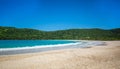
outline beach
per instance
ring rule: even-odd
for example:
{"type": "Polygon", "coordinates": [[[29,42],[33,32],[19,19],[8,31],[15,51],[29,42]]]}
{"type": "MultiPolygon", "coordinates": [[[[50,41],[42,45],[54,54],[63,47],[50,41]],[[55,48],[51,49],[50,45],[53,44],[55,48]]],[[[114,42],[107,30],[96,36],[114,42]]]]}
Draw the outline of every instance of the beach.
{"type": "Polygon", "coordinates": [[[32,53],[33,52],[27,53],[18,54],[6,55],[1,55],[0,58],[0,69],[120,69],[120,41],[100,41],[102,42],[106,43],[105,44],[97,46],[92,46],[84,48],[68,48],[52,50],[40,52],[36,52],[32,53]]]}

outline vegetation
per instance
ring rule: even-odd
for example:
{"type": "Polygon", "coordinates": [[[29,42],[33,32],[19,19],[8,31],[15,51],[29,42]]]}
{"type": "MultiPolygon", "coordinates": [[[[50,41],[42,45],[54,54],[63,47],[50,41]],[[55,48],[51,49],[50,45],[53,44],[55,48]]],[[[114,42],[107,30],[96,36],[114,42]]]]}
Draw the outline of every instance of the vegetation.
{"type": "Polygon", "coordinates": [[[73,39],[77,40],[75,39],[80,40],[120,40],[120,28],[108,30],[98,29],[72,29],[66,30],[52,31],[48,31],[50,32],[43,31],[32,29],[23,28],[23,29],[12,27],[4,27],[0,26],[0,39],[2,40],[6,40],[10,39],[14,40],[17,39],[21,40],[26,39],[24,40],[29,39],[29,40],[40,39],[42,40],[47,39],[73,39]]]}

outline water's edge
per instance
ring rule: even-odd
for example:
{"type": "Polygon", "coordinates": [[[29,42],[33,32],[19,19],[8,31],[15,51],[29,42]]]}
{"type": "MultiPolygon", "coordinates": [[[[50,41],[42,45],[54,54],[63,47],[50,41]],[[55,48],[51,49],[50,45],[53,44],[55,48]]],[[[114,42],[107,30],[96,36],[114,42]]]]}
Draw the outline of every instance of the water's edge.
{"type": "Polygon", "coordinates": [[[41,46],[28,47],[16,48],[0,49],[0,56],[7,55],[20,54],[26,53],[30,53],[41,52],[55,50],[67,49],[72,48],[84,48],[93,46],[97,46],[105,44],[104,42],[100,41],[80,41],[76,40],[76,43],[72,43],[62,44],[53,45],[41,46]]]}

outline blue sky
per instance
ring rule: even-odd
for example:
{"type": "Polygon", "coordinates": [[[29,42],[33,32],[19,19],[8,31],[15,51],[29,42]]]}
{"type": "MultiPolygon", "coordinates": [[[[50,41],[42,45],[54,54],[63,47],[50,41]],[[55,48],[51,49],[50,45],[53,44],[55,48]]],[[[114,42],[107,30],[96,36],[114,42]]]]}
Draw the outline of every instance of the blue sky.
{"type": "Polygon", "coordinates": [[[0,26],[11,26],[21,28],[31,28],[36,29],[49,31],[53,30],[57,30],[75,28],[100,28],[105,29],[120,28],[120,0],[0,0],[0,26]]]}

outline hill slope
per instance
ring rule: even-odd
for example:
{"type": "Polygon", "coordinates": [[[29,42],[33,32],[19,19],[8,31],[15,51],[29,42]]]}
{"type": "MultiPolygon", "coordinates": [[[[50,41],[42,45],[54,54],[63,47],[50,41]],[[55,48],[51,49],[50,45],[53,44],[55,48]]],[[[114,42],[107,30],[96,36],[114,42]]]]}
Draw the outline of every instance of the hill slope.
{"type": "Polygon", "coordinates": [[[85,39],[90,40],[120,40],[120,28],[108,30],[98,29],[72,29],[66,30],[52,31],[48,31],[50,32],[42,31],[33,29],[21,28],[23,29],[12,27],[0,27],[0,38],[1,40],[10,39],[74,39],[87,40],[85,39]]]}

